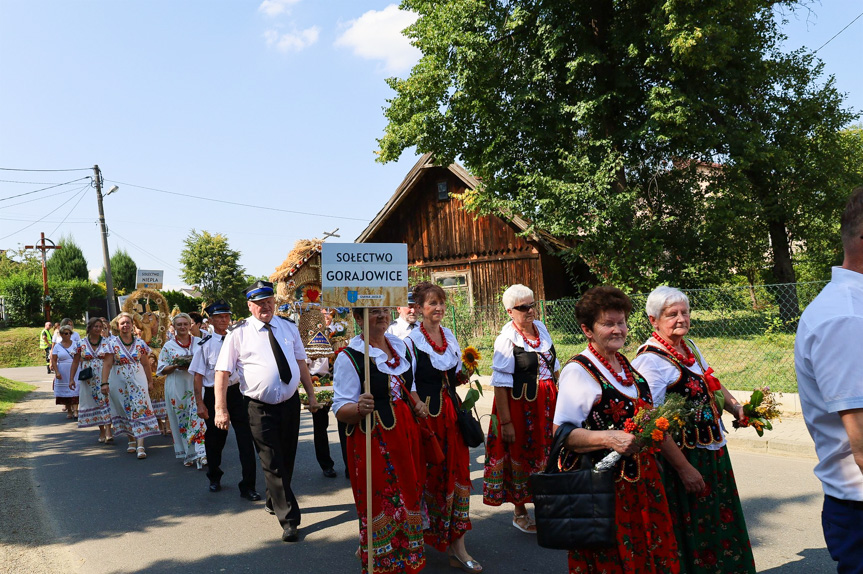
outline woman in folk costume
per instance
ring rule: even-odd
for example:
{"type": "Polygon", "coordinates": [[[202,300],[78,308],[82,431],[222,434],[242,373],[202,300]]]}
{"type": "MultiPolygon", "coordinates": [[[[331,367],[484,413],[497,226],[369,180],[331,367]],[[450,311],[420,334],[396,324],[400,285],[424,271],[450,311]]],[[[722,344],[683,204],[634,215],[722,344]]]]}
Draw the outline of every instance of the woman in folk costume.
{"type": "MultiPolygon", "coordinates": [[[[424,404],[417,399],[413,382],[413,354],[401,339],[384,334],[390,322],[391,312],[385,308],[369,309],[369,345],[370,393],[364,393],[364,343],[362,335],[354,337],[346,348],[338,354],[334,364],[334,396],[332,409],[339,421],[347,424],[348,469],[360,523],[360,556],[365,572],[368,562],[368,542],[366,464],[372,464],[372,512],[375,535],[373,539],[374,572],[419,572],[425,564],[421,507],[425,468],[416,416],[426,417],[428,412],[424,404]],[[370,412],[372,416],[371,442],[372,448],[371,460],[366,460],[366,417],[370,412]]],[[[354,309],[354,317],[362,324],[363,320],[362,309],[354,309]]]]}
{"type": "Polygon", "coordinates": [[[77,413],[79,401],[78,391],[76,387],[77,371],[72,369],[77,348],[77,343],[72,340],[73,330],[71,324],[63,324],[58,330],[59,341],[54,344],[51,351],[51,369],[55,375],[53,385],[56,404],[63,405],[68,419],[73,419],[77,417],[77,413]]]}
{"type": "Polygon", "coordinates": [[[157,370],[157,374],[165,376],[165,394],[167,413],[172,431],[175,457],[183,460],[184,466],[196,465],[199,470],[206,464],[204,441],[204,421],[198,416],[196,402],[194,396],[194,378],[188,369],[200,339],[190,334],[192,321],[187,313],[179,313],[171,319],[176,333],[175,338],[166,342],[160,352],[157,370]]]}
{"type": "Polygon", "coordinates": [[[152,375],[149,363],[150,349],[144,341],[134,335],[133,324],[133,317],[130,313],[124,312],[117,316],[118,335],[110,338],[106,343],[109,352],[104,353],[101,383],[109,385],[109,404],[112,415],[112,424],[115,434],[125,434],[128,438],[127,452],[136,453],[139,460],[147,457],[144,445],[144,438],[160,434],[148,392],[152,384],[152,375]]]}
{"type": "Polygon", "coordinates": [[[560,368],[549,332],[536,318],[534,294],[527,286],[517,284],[509,287],[502,296],[502,302],[512,320],[504,326],[494,345],[491,383],[494,388],[493,414],[497,417],[497,429],[493,420],[489,426],[484,474],[483,501],[486,505],[499,506],[505,503],[514,503],[513,526],[525,533],[536,533],[535,523],[528,513],[526,503],[532,502],[527,477],[545,469],[553,438],[552,426],[557,395],[556,374],[560,368]]]}
{"type": "Polygon", "coordinates": [[[79,409],[78,428],[98,426],[100,431],[98,442],[112,444],[113,440],[111,425],[111,413],[108,400],[108,385],[101,386],[101,377],[104,354],[111,352],[104,346],[105,340],[102,335],[103,325],[101,318],[94,318],[89,319],[86,328],[86,335],[78,341],[76,354],[72,364],[72,372],[76,371],[80,367],[81,372],[86,374],[88,368],[91,376],[84,380],[77,381],[79,388],[79,409]]]}
{"type": "Polygon", "coordinates": [[[459,430],[456,409],[460,407],[454,400],[457,373],[461,366],[461,350],[453,333],[440,325],[446,311],[446,294],[441,287],[424,281],[413,289],[413,299],[422,316],[420,327],[411,331],[406,340],[413,343],[416,359],[415,383],[419,397],[428,407],[430,424],[440,442],[446,458],[441,464],[427,464],[424,496],[430,522],[424,533],[425,543],[449,554],[450,565],[471,573],[482,572],[482,566],[467,553],[463,537],[470,528],[469,505],[471,487],[469,450],[459,430]]]}

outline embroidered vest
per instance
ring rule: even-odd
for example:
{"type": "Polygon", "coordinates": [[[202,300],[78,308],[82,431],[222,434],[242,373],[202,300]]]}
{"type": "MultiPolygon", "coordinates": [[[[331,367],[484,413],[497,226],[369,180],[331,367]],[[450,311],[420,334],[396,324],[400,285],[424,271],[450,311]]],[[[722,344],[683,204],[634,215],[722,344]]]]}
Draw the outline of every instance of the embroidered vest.
{"type": "Polygon", "coordinates": [[[660,356],[670,361],[680,371],[680,376],[674,383],[667,387],[667,392],[681,395],[692,403],[696,410],[694,423],[686,426],[681,434],[681,440],[676,441],[679,446],[684,446],[691,449],[699,445],[708,445],[722,441],[722,435],[719,424],[720,417],[711,393],[708,388],[703,376],[692,371],[684,365],[666,349],[647,344],[638,351],[637,356],[647,353],[652,353],[660,356]]]}
{"type": "MultiPolygon", "coordinates": [[[[539,367],[539,361],[543,360],[538,352],[529,352],[524,350],[524,348],[517,345],[513,345],[513,354],[515,361],[513,376],[512,398],[518,400],[525,398],[529,401],[533,401],[537,398],[539,367]]],[[[551,355],[551,359],[547,366],[549,371],[553,372],[556,359],[556,351],[553,344],[546,353],[551,355]]]]}
{"type": "Polygon", "coordinates": [[[417,364],[415,378],[418,394],[421,400],[427,403],[430,417],[438,417],[442,411],[443,395],[449,395],[448,385],[455,388],[458,363],[447,371],[440,371],[432,365],[429,354],[419,349],[415,349],[417,364]]]}
{"type": "MultiPolygon", "coordinates": [[[[374,398],[375,410],[373,420],[373,425],[379,423],[387,430],[394,428],[396,424],[395,413],[393,407],[390,389],[390,375],[382,372],[378,369],[374,361],[370,361],[370,391],[374,398]]],[[[360,393],[362,393],[365,378],[364,369],[364,354],[347,346],[344,351],[351,360],[359,377],[360,383],[360,393]]],[[[405,388],[410,389],[413,382],[413,370],[409,368],[399,376],[404,384],[405,388]]],[[[365,434],[366,417],[359,422],[361,430],[365,434]]],[[[403,400],[409,400],[402,388],[398,392],[403,400]]],[[[356,425],[348,425],[347,434],[352,434],[356,425]]],[[[408,348],[406,352],[408,362],[411,362],[411,354],[408,348]]],[[[405,360],[405,356],[400,359],[405,360]]]]}
{"type": "MultiPolygon", "coordinates": [[[[602,394],[598,402],[594,404],[583,424],[583,428],[596,431],[609,430],[623,430],[624,423],[628,419],[634,417],[636,410],[637,400],[622,393],[610,383],[590,359],[580,354],[571,358],[569,362],[576,362],[582,365],[601,387],[602,394]]],[[[632,482],[639,481],[641,474],[641,458],[650,454],[642,453],[633,457],[622,457],[620,464],[620,478],[632,482]]],[[[626,362],[634,377],[639,399],[652,406],[652,399],[649,387],[645,379],[631,367],[628,361],[624,356],[626,362]]],[[[596,463],[612,451],[608,449],[590,453],[596,463]]]]}

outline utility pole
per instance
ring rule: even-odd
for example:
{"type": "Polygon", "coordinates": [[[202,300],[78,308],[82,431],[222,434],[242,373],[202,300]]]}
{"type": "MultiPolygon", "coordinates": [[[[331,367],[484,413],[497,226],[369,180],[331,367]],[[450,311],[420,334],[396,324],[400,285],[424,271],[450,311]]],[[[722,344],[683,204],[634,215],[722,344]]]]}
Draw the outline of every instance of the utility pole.
{"type": "Polygon", "coordinates": [[[46,255],[46,251],[53,249],[61,249],[63,245],[55,245],[53,241],[45,238],[44,232],[42,232],[39,244],[32,246],[25,246],[25,249],[38,249],[42,252],[41,256],[43,284],[43,293],[45,321],[50,321],[50,308],[51,310],[47,278],[46,255]],[[46,242],[51,242],[50,246],[46,245],[46,242]]]}
{"type": "Polygon", "coordinates": [[[108,231],[105,221],[103,206],[102,183],[101,173],[98,165],[94,165],[94,182],[97,194],[99,218],[101,229],[104,265],[106,274],[107,307],[109,320],[117,315],[116,303],[114,293],[112,274],[110,264],[110,258],[107,240],[108,231]]]}

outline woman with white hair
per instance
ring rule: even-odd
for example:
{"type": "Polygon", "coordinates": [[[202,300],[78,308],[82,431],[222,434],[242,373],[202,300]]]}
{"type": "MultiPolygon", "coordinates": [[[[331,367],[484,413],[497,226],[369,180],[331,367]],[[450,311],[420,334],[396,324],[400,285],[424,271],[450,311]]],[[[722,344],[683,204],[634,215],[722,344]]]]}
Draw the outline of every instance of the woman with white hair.
{"type": "Polygon", "coordinates": [[[483,501],[486,505],[499,506],[505,503],[514,503],[513,526],[525,533],[536,533],[535,523],[529,515],[525,505],[532,501],[528,483],[528,476],[544,469],[550,451],[553,435],[553,418],[558,389],[556,382],[560,366],[549,332],[536,317],[534,292],[522,284],[514,284],[503,293],[502,302],[512,320],[504,326],[494,345],[491,383],[494,388],[493,419],[489,426],[484,470],[483,501]]]}
{"type": "Polygon", "coordinates": [[[668,393],[679,393],[698,407],[695,421],[683,429],[679,445],[668,438],[660,449],[667,464],[663,465],[662,476],[677,541],[682,572],[717,573],[755,573],[755,567],[750,542],[721,423],[721,410],[713,393],[718,393],[725,409],[737,418],[743,416],[742,405],[721,385],[694,342],[685,338],[690,329],[690,309],[688,297],[678,289],[661,285],[648,296],[646,310],[654,331],[645,344],[640,347],[632,365],[648,381],[655,404],[663,404],[668,393]]]}
{"type": "Polygon", "coordinates": [[[175,330],[175,337],[166,342],[160,352],[156,374],[165,376],[165,399],[168,420],[172,429],[175,457],[183,460],[184,466],[189,467],[195,464],[199,470],[206,464],[204,441],[204,421],[198,415],[194,392],[194,376],[187,371],[200,339],[189,333],[193,322],[189,314],[179,313],[173,317],[172,324],[175,330]]]}

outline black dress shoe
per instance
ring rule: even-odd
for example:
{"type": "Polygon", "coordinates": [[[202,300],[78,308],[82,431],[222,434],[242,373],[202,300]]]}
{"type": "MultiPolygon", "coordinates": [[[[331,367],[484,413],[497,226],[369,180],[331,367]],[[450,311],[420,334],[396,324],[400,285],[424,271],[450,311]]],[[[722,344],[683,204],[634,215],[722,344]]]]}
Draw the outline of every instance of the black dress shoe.
{"type": "Polygon", "coordinates": [[[348,469],[346,468],[344,472],[344,475],[346,479],[350,479],[350,477],[348,469]]]}
{"type": "Polygon", "coordinates": [[[246,490],[239,493],[241,497],[250,501],[257,501],[261,500],[261,495],[254,490],[246,490]]]}
{"type": "Polygon", "coordinates": [[[219,482],[210,482],[209,485],[209,490],[211,493],[215,493],[221,491],[221,487],[219,482]]]}
{"type": "Polygon", "coordinates": [[[286,542],[294,542],[298,540],[298,528],[293,525],[289,524],[284,526],[282,536],[282,540],[286,542]]]}
{"type": "Polygon", "coordinates": [[[274,516],[275,514],[275,512],[273,508],[265,504],[264,509],[267,513],[274,516]]]}
{"type": "Polygon", "coordinates": [[[322,470],[324,476],[328,478],[336,478],[337,474],[333,467],[329,467],[331,468],[323,469],[323,472],[322,470]]]}

